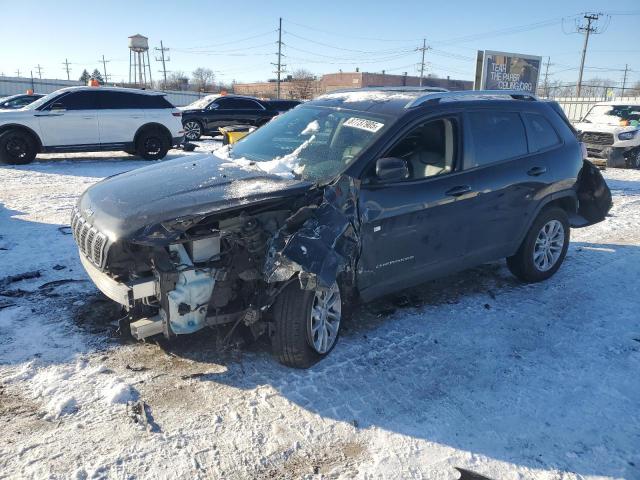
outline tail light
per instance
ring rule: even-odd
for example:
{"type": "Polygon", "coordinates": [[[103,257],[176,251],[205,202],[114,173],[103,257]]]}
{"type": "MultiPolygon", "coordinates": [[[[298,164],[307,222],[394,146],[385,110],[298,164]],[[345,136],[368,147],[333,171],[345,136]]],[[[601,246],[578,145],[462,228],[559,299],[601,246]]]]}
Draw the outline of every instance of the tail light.
{"type": "Polygon", "coordinates": [[[579,142],[582,154],[582,159],[584,160],[588,158],[588,154],[586,144],[583,142],[579,142]]]}
{"type": "Polygon", "coordinates": [[[172,112],[172,115],[175,117],[180,117],[182,116],[182,112],[172,112]]]}

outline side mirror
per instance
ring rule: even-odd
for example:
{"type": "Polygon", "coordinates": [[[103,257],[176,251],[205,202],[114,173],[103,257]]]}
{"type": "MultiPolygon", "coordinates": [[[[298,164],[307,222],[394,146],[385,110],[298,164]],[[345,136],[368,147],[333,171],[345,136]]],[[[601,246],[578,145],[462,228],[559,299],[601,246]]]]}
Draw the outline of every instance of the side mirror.
{"type": "Polygon", "coordinates": [[[52,111],[66,111],[66,108],[64,104],[57,102],[56,102],[52,104],[49,109],[52,111]]]}
{"type": "Polygon", "coordinates": [[[386,182],[403,180],[408,177],[409,173],[408,167],[406,162],[404,159],[395,157],[385,157],[377,160],[376,165],[376,175],[379,180],[386,182]]]}

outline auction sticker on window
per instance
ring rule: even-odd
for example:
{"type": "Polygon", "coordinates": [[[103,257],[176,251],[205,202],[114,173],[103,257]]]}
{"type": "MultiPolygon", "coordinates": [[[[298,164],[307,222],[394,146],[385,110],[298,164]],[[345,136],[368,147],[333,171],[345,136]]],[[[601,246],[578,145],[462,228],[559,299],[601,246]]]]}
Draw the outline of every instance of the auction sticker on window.
{"type": "Polygon", "coordinates": [[[385,124],[371,120],[355,117],[351,117],[345,121],[343,125],[349,127],[356,128],[371,132],[376,132],[382,128],[385,124]]]}

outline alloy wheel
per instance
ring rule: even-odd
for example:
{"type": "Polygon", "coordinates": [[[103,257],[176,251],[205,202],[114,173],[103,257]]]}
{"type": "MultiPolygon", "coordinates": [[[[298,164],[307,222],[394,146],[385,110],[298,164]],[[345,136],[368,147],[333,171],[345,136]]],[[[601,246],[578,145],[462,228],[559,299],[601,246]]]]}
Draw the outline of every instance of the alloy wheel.
{"type": "Polygon", "coordinates": [[[162,140],[157,137],[151,136],[146,139],[144,143],[144,148],[146,153],[153,155],[157,154],[161,151],[162,147],[162,140]]]}
{"type": "Polygon", "coordinates": [[[185,123],[183,127],[185,131],[185,136],[190,140],[194,140],[198,139],[201,135],[201,128],[199,123],[194,121],[190,121],[185,123]]]}
{"type": "Polygon", "coordinates": [[[534,264],[539,271],[544,272],[550,270],[556,264],[562,253],[565,240],[565,233],[564,228],[561,222],[557,220],[551,220],[542,227],[538,234],[534,245],[533,254],[533,260],[534,264]]]}
{"type": "Polygon", "coordinates": [[[335,284],[328,290],[320,291],[316,291],[313,301],[308,323],[308,338],[310,346],[319,354],[324,354],[328,352],[336,342],[339,330],[341,317],[341,301],[339,287],[335,284]]]}

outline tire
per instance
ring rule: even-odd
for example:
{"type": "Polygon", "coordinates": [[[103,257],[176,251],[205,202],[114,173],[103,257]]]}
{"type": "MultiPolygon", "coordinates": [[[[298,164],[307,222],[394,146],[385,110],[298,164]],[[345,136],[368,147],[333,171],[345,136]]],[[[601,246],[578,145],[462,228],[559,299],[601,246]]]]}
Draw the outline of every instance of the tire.
{"type": "Polygon", "coordinates": [[[533,223],[521,245],[515,255],[507,258],[507,265],[511,272],[519,279],[526,282],[537,282],[548,279],[559,269],[565,258],[570,239],[570,227],[567,214],[564,210],[558,207],[551,207],[542,211],[533,223]]]}
{"type": "Polygon", "coordinates": [[[34,160],[37,154],[37,145],[32,135],[22,130],[16,129],[12,129],[0,134],[0,163],[18,165],[22,165],[30,163],[34,160]]]}
{"type": "Polygon", "coordinates": [[[154,128],[143,131],[138,137],[136,144],[136,153],[145,160],[158,160],[165,157],[170,147],[170,143],[166,135],[159,129],[154,128]]]}
{"type": "Polygon", "coordinates": [[[640,147],[637,147],[631,154],[628,158],[627,161],[627,167],[629,168],[640,169],[640,147]]]}
{"type": "Polygon", "coordinates": [[[274,353],[282,364],[296,368],[308,368],[327,356],[333,349],[338,341],[341,323],[341,304],[340,291],[336,283],[326,292],[302,290],[298,282],[293,280],[279,295],[274,306],[275,331],[272,340],[274,353]],[[314,312],[321,314],[324,306],[331,302],[331,307],[324,309],[325,315],[313,315],[314,312]],[[326,344],[322,342],[320,331],[328,335],[326,344]]]}
{"type": "Polygon", "coordinates": [[[204,130],[202,125],[199,121],[195,120],[188,120],[183,123],[183,127],[185,131],[185,137],[190,141],[196,141],[201,138],[204,130]]]}

